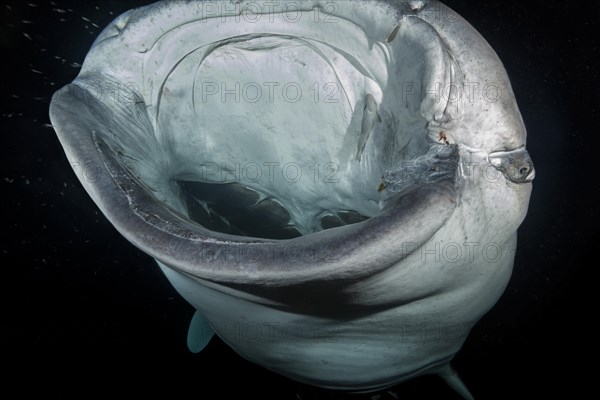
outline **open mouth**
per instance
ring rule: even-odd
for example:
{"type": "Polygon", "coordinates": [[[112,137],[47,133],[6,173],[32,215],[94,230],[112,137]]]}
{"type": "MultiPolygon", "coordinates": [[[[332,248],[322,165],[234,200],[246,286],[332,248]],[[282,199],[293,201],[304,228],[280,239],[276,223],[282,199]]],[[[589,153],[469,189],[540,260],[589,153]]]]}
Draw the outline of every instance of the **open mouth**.
{"type": "MultiPolygon", "coordinates": [[[[157,199],[209,230],[228,234],[276,239],[286,239],[359,222],[378,214],[385,200],[416,184],[452,176],[457,162],[457,152],[442,150],[455,155],[428,168],[414,168],[415,160],[425,155],[433,147],[447,145],[436,140],[436,124],[446,123],[453,118],[453,104],[445,99],[425,105],[422,94],[439,87],[452,88],[460,79],[456,64],[437,33],[421,20],[407,18],[402,25],[389,25],[385,36],[377,38],[361,24],[314,6],[297,10],[293,25],[286,13],[264,15],[251,24],[242,24],[237,16],[201,19],[186,25],[178,25],[129,44],[142,54],[142,84],[118,85],[120,102],[104,105],[107,120],[115,112],[128,114],[136,121],[136,129],[121,135],[99,129],[95,134],[111,146],[121,164],[130,170],[157,199]],[[384,181],[384,175],[395,172],[395,185],[384,181]],[[240,25],[250,26],[253,32],[241,34],[240,25]],[[198,36],[198,26],[210,34],[198,36]],[[425,106],[433,119],[422,112],[425,106]],[[137,111],[122,110],[131,106],[137,111]]],[[[112,37],[107,33],[97,40],[98,46],[112,37]]],[[[105,84],[81,82],[85,85],[105,84]]]]}

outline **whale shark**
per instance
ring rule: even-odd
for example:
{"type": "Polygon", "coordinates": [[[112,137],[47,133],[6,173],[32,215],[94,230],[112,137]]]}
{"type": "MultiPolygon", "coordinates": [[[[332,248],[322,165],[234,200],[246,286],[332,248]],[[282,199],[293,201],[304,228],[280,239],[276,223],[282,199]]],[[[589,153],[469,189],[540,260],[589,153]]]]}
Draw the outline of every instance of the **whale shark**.
{"type": "Polygon", "coordinates": [[[347,0],[299,2],[283,0],[275,3],[214,1],[176,2],[162,1],[124,13],[103,30],[89,51],[77,78],[54,94],[50,107],[51,121],[71,165],[80,165],[79,181],[105,216],[130,243],[151,256],[180,295],[196,309],[187,337],[188,349],[199,353],[215,335],[244,358],[286,377],[314,386],[350,392],[375,392],[424,374],[437,374],[466,399],[473,398],[450,364],[478,320],[496,303],[507,286],[514,264],[517,230],[526,216],[535,171],[526,147],[526,130],[507,74],[495,51],[469,23],[438,1],[347,0]]]}

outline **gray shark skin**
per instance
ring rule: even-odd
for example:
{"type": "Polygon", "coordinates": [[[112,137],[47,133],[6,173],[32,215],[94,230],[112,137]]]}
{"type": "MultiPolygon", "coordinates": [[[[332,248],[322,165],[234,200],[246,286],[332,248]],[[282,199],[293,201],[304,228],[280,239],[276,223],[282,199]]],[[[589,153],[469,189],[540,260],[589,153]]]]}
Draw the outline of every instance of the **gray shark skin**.
{"type": "Polygon", "coordinates": [[[357,392],[377,391],[423,374],[437,373],[465,398],[473,398],[449,365],[473,326],[497,301],[508,283],[513,267],[517,229],[526,215],[535,171],[526,149],[526,131],[507,75],[495,52],[465,20],[437,1],[280,1],[276,8],[231,1],[160,2],[122,14],[100,34],[87,56],[79,77],[54,95],[49,114],[69,162],[95,172],[79,176],[82,185],[115,228],[134,245],[153,257],[178,292],[197,310],[190,327],[188,347],[198,353],[215,334],[246,359],[295,380],[320,387],[357,392]]]}

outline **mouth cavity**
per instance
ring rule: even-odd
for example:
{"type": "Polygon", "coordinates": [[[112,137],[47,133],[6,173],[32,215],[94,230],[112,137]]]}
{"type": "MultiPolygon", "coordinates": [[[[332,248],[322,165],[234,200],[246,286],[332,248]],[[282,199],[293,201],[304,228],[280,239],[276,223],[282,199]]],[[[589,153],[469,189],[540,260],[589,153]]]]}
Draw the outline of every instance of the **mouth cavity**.
{"type": "Polygon", "coordinates": [[[426,93],[434,78],[442,76],[450,83],[456,78],[452,60],[440,38],[428,24],[415,18],[403,26],[391,26],[385,35],[376,38],[364,27],[347,19],[337,18],[335,26],[323,25],[316,31],[310,21],[312,8],[304,11],[297,24],[255,26],[256,33],[229,34],[218,18],[202,20],[204,32],[215,32],[199,38],[192,24],[175,27],[149,42],[130,44],[144,54],[144,71],[151,71],[151,92],[141,94],[134,88],[125,96],[132,99],[136,121],[129,122],[127,135],[100,134],[119,162],[160,202],[208,230],[233,235],[272,239],[287,239],[361,222],[378,214],[389,202],[418,185],[454,178],[458,159],[457,146],[435,142],[429,138],[430,127],[450,121],[449,105],[432,103],[418,95],[406,96],[405,83],[410,81],[413,93],[426,93]]]}

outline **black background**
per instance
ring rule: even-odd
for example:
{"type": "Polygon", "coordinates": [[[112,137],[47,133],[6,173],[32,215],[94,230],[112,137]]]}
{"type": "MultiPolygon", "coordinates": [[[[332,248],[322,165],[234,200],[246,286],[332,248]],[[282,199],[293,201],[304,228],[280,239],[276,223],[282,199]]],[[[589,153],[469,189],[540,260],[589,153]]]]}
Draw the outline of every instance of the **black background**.
{"type": "MultiPolygon", "coordinates": [[[[17,385],[23,394],[36,393],[48,398],[94,397],[154,394],[164,391],[177,399],[190,390],[199,398],[233,398],[295,399],[343,398],[339,394],[308,388],[267,371],[244,360],[216,339],[201,354],[188,353],[184,339],[194,309],[179,297],[150,258],[125,241],[104,218],[78,182],[48,121],[48,109],[51,93],[75,79],[83,59],[100,30],[121,12],[150,1],[64,1],[46,2],[31,0],[35,7],[18,1],[0,2],[1,106],[0,174],[2,237],[0,249],[0,361],[9,371],[1,380],[17,385]]],[[[529,399],[570,394],[568,398],[583,398],[582,389],[592,382],[582,360],[594,360],[597,314],[592,307],[595,261],[598,218],[597,144],[600,140],[596,127],[599,116],[598,24],[600,9],[599,1],[552,2],[548,1],[446,0],[446,4],[463,16],[487,39],[503,61],[511,79],[529,134],[527,146],[538,170],[528,216],[521,227],[513,277],[502,299],[476,326],[454,364],[477,399],[529,399]]],[[[435,377],[422,377],[396,387],[400,399],[458,398],[435,377]]]]}

